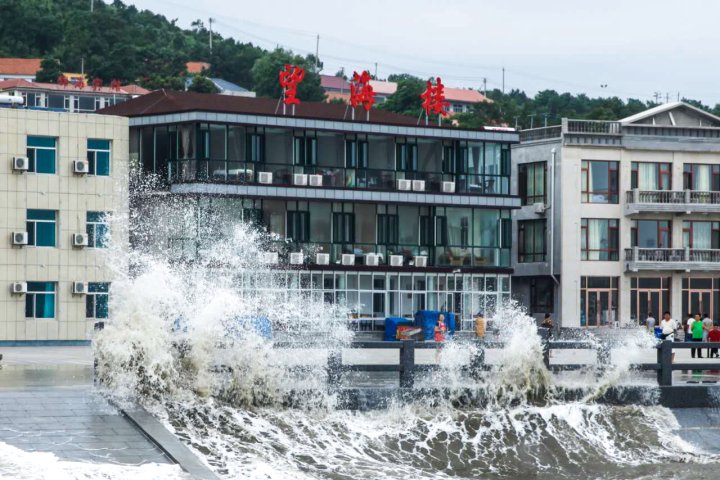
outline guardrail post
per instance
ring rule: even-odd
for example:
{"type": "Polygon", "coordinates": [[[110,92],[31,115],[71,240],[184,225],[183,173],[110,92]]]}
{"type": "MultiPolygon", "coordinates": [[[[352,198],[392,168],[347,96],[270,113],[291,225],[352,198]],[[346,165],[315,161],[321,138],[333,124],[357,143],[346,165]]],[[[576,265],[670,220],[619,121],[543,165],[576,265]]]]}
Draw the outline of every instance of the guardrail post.
{"type": "Polygon", "coordinates": [[[657,372],[657,379],[659,386],[672,386],[672,342],[664,339],[657,347],[657,362],[659,366],[659,370],[657,372]]]}
{"type": "Polygon", "coordinates": [[[399,377],[400,388],[413,388],[414,384],[415,356],[415,340],[402,340],[402,344],[400,350],[400,379],[399,377]]]}
{"type": "Polygon", "coordinates": [[[328,384],[330,388],[336,388],[340,383],[342,379],[342,352],[339,350],[333,350],[329,352],[327,362],[327,368],[328,384]]]}
{"type": "Polygon", "coordinates": [[[685,190],[684,193],[684,203],[686,204],[690,204],[691,202],[691,190],[685,190]]]}
{"type": "Polygon", "coordinates": [[[684,260],[685,262],[689,262],[690,260],[690,249],[689,247],[685,247],[684,250],[684,260]]]}
{"type": "Polygon", "coordinates": [[[485,351],[483,342],[477,342],[476,350],[472,356],[470,363],[470,375],[473,380],[480,380],[482,374],[483,368],[485,361],[485,351]]]}

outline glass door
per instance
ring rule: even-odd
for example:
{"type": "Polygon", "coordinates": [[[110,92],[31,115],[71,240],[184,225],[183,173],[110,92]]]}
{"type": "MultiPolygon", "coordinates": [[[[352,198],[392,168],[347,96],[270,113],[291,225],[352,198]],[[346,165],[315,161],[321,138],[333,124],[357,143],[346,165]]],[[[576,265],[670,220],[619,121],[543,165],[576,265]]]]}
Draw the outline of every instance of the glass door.
{"type": "Polygon", "coordinates": [[[616,299],[614,298],[616,291],[609,289],[587,289],[584,308],[584,313],[586,321],[586,326],[590,327],[607,326],[615,321],[616,305],[616,299]]]}
{"type": "Polygon", "coordinates": [[[712,290],[688,290],[688,299],[689,313],[695,314],[696,313],[703,315],[714,311],[712,302],[713,294],[712,290]]]}

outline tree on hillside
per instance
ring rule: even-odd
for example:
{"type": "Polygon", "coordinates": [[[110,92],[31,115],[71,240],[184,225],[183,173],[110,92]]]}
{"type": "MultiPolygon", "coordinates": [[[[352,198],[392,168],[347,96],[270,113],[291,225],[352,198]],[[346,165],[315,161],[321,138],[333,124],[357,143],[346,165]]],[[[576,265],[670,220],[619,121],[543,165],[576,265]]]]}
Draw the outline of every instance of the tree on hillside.
{"type": "Polygon", "coordinates": [[[319,74],[315,70],[315,57],[311,55],[303,57],[282,49],[277,49],[258,59],[252,69],[253,88],[258,96],[277,98],[281,97],[281,88],[279,84],[279,73],[287,63],[305,68],[305,76],[303,81],[299,84],[297,97],[304,101],[323,101],[326,96],[321,86],[319,74]]]}
{"type": "Polygon", "coordinates": [[[61,63],[57,59],[46,57],[41,61],[41,69],[36,74],[36,82],[56,83],[58,79],[63,73],[63,69],[61,63]]]}
{"type": "Polygon", "coordinates": [[[390,81],[398,80],[396,92],[388,97],[386,101],[380,104],[378,108],[402,114],[414,116],[420,115],[422,108],[422,101],[420,97],[421,93],[425,90],[426,84],[423,80],[413,76],[404,74],[405,75],[392,75],[387,79],[390,81]]]}
{"type": "Polygon", "coordinates": [[[203,75],[195,75],[188,89],[190,91],[201,93],[219,93],[219,89],[217,87],[209,78],[203,75]]]}
{"type": "Polygon", "coordinates": [[[60,13],[53,3],[45,0],[0,0],[0,10],[2,19],[0,23],[0,56],[19,57],[39,57],[51,53],[63,38],[63,27],[60,13]]]}

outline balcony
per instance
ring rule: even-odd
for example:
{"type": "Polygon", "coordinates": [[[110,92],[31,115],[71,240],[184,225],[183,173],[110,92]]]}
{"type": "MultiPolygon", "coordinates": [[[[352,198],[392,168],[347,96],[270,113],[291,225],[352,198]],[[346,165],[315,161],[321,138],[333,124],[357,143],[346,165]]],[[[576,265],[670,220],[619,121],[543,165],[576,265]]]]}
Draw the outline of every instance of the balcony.
{"type": "Polygon", "coordinates": [[[667,248],[644,248],[634,247],[625,250],[626,270],[632,272],[651,270],[676,271],[720,271],[720,249],[667,248]]]}
{"type": "Polygon", "coordinates": [[[318,176],[319,185],[314,184],[306,178],[307,186],[348,189],[395,191],[400,190],[398,180],[420,180],[422,184],[410,183],[408,190],[435,193],[454,193],[484,195],[509,195],[510,183],[509,176],[485,174],[481,175],[448,173],[425,171],[401,171],[385,169],[359,168],[349,168],[330,166],[306,166],[281,163],[264,163],[186,159],[168,161],[167,179],[169,183],[191,183],[260,184],[260,172],[272,173],[269,184],[279,186],[295,186],[295,174],[318,176]],[[448,189],[446,182],[454,182],[452,188],[448,189]]]}
{"type": "Polygon", "coordinates": [[[697,191],[687,190],[681,191],[659,190],[642,190],[634,189],[626,193],[625,215],[633,215],[643,213],[720,213],[720,191],[697,191]]]}

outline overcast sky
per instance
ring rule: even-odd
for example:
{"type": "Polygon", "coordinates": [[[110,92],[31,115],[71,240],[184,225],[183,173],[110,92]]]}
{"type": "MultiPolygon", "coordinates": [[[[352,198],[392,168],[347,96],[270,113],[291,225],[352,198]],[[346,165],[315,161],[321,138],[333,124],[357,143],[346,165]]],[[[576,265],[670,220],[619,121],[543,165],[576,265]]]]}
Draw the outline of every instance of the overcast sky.
{"type": "Polygon", "coordinates": [[[347,71],[377,68],[380,79],[391,73],[406,72],[425,77],[439,74],[446,85],[480,88],[485,76],[488,88],[500,88],[505,66],[505,89],[518,88],[532,94],[543,89],[648,100],[658,91],[674,100],[678,94],[713,105],[720,102],[718,52],[720,41],[720,2],[709,0],[606,0],[595,2],[571,0],[379,0],[330,1],[309,0],[124,0],[128,3],[160,13],[186,27],[195,19],[215,18],[214,31],[267,48],[279,45],[303,54],[315,51],[316,35],[320,34],[319,51],[325,73],[333,74],[342,66],[347,71]]]}

